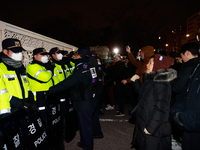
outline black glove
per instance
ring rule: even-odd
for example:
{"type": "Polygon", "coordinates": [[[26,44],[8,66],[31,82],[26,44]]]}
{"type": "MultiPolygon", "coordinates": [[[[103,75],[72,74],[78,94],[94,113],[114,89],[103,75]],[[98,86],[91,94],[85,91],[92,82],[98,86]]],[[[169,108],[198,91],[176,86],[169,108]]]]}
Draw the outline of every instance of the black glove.
{"type": "Polygon", "coordinates": [[[32,111],[38,110],[37,109],[37,103],[34,99],[30,98],[29,98],[27,102],[30,104],[31,110],[32,111]]]}
{"type": "Polygon", "coordinates": [[[19,107],[20,108],[24,110],[29,114],[31,111],[31,104],[28,102],[22,102],[19,107]]]}
{"type": "Polygon", "coordinates": [[[183,125],[181,115],[182,117],[182,112],[175,112],[173,113],[172,114],[172,118],[174,122],[180,129],[184,129],[184,126],[183,125]]]}
{"type": "Polygon", "coordinates": [[[25,100],[23,103],[22,101],[19,107],[20,108],[26,111],[28,114],[32,112],[33,111],[37,110],[37,104],[35,100],[34,102],[34,100],[29,98],[26,103],[25,100]]]}

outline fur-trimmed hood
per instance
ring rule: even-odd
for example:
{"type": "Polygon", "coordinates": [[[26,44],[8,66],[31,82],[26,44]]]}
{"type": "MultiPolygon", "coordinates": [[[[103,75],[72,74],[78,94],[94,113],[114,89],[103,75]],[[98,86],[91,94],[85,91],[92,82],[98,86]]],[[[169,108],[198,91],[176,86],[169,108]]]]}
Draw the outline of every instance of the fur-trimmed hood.
{"type": "Polygon", "coordinates": [[[173,80],[177,77],[177,71],[171,68],[167,69],[161,69],[156,72],[151,72],[148,76],[152,79],[154,80],[152,81],[159,82],[169,82],[173,80]]]}

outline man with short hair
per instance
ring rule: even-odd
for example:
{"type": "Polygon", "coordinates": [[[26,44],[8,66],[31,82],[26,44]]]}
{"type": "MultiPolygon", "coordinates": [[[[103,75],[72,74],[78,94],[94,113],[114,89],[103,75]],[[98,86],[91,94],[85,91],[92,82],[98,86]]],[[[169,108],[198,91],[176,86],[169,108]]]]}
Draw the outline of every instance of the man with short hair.
{"type": "Polygon", "coordinates": [[[200,88],[199,84],[200,74],[200,64],[198,54],[199,56],[199,45],[196,43],[185,43],[181,48],[180,52],[182,59],[184,63],[184,67],[183,68],[178,75],[177,79],[176,79],[173,87],[173,91],[177,94],[176,97],[176,101],[174,105],[172,106],[171,111],[171,115],[173,120],[180,128],[184,130],[182,138],[182,148],[185,150],[198,150],[200,146],[200,121],[199,117],[200,111],[200,100],[199,102],[200,97],[199,88],[200,88]]]}
{"type": "Polygon", "coordinates": [[[29,84],[26,75],[26,71],[23,64],[22,63],[22,51],[26,51],[22,48],[21,42],[17,39],[9,38],[2,41],[2,46],[3,50],[0,54],[0,118],[5,116],[18,109],[21,103],[26,102],[31,95],[32,94],[30,90],[29,89],[29,84]]]}
{"type": "Polygon", "coordinates": [[[185,85],[189,79],[189,77],[196,66],[199,62],[199,56],[198,58],[199,52],[199,47],[197,43],[185,43],[181,48],[179,52],[181,56],[182,60],[184,64],[183,68],[182,69],[178,75],[177,79],[176,79],[173,87],[173,91],[176,93],[181,93],[184,88],[185,85]]]}

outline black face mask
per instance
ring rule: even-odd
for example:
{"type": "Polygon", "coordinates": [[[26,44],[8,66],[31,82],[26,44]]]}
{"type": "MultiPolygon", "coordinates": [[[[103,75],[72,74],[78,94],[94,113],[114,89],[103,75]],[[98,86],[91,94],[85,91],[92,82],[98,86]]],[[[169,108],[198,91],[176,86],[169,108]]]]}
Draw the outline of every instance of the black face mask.
{"type": "Polygon", "coordinates": [[[74,59],[75,66],[76,65],[80,63],[89,63],[90,59],[89,61],[89,58],[82,58],[78,59],[74,59]]]}

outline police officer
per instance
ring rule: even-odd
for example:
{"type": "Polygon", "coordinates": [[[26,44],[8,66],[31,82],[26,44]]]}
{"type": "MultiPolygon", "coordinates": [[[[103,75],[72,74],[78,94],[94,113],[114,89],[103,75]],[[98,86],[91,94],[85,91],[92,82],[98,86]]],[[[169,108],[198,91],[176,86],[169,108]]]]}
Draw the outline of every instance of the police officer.
{"type": "MultiPolygon", "coordinates": [[[[91,51],[90,61],[91,65],[90,69],[94,71],[92,72],[96,72],[96,76],[93,76],[92,85],[93,83],[93,88],[95,89],[96,93],[97,106],[94,112],[92,117],[93,129],[93,138],[96,139],[100,139],[104,137],[102,132],[101,127],[99,120],[99,113],[101,108],[101,99],[103,91],[102,74],[102,67],[100,58],[98,56],[95,51],[91,51]]],[[[88,49],[89,51],[89,48],[88,49]]]]}
{"type": "Polygon", "coordinates": [[[55,74],[57,74],[59,81],[62,81],[68,77],[69,75],[67,72],[68,66],[63,63],[63,61],[61,61],[63,57],[62,52],[58,47],[56,47],[52,48],[49,52],[49,54],[50,54],[52,58],[52,62],[55,64],[54,73],[55,74]]]}
{"type": "Polygon", "coordinates": [[[2,46],[3,50],[0,54],[0,102],[1,100],[0,109],[0,117],[1,117],[5,116],[14,111],[25,101],[31,96],[31,91],[29,91],[28,81],[26,75],[26,71],[22,63],[22,51],[26,51],[22,48],[20,41],[17,39],[9,38],[2,41],[2,46]]]}
{"type": "Polygon", "coordinates": [[[68,76],[72,73],[75,67],[74,58],[75,60],[75,52],[73,51],[72,50],[69,54],[64,56],[63,54],[63,57],[62,62],[67,65],[67,72],[68,76]]]}
{"type": "MultiPolygon", "coordinates": [[[[62,51],[57,47],[52,48],[49,52],[50,56],[51,54],[52,60],[52,61],[55,65],[54,71],[54,75],[58,75],[57,76],[59,80],[59,82],[60,82],[67,78],[71,73],[69,72],[70,70],[66,64],[65,65],[63,60],[62,62],[63,54],[62,56],[62,51]]],[[[66,94],[68,94],[67,96],[69,97],[68,95],[69,91],[70,90],[63,92],[59,94],[60,98],[61,110],[61,117],[63,124],[62,123],[63,136],[65,136],[65,132],[64,119],[66,113],[66,94]]],[[[68,97],[67,100],[69,99],[68,97]]]]}
{"type": "Polygon", "coordinates": [[[77,143],[78,146],[83,148],[86,150],[92,150],[93,148],[93,143],[92,122],[92,115],[96,107],[97,103],[95,96],[96,93],[93,92],[92,87],[92,76],[96,76],[94,72],[90,72],[89,60],[88,56],[91,52],[86,49],[82,48],[79,48],[76,54],[75,63],[75,68],[71,76],[70,76],[66,79],[55,86],[51,87],[49,90],[48,94],[59,93],[57,92],[63,91],[71,87],[71,97],[73,104],[75,110],[77,110],[79,120],[80,130],[80,138],[81,136],[80,142],[77,143]]]}
{"type": "Polygon", "coordinates": [[[44,48],[37,48],[33,50],[33,59],[32,63],[29,64],[26,69],[28,77],[29,85],[30,83],[30,88],[33,93],[34,97],[34,99],[37,103],[38,109],[42,117],[45,126],[47,125],[46,123],[45,104],[45,97],[46,91],[48,91],[50,87],[59,82],[57,79],[53,80],[53,72],[54,66],[51,66],[48,62],[48,54],[44,48]]]}

